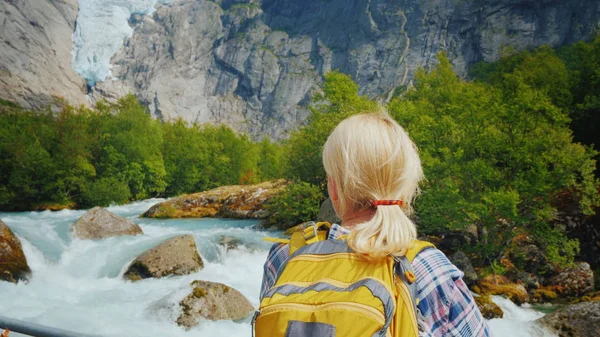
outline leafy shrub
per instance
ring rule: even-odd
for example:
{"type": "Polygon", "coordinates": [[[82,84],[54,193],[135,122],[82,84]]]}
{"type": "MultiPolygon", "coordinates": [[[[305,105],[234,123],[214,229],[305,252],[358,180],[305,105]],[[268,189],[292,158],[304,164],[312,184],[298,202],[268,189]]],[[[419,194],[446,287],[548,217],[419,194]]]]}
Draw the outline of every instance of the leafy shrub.
{"type": "Polygon", "coordinates": [[[89,184],[84,190],[83,198],[84,202],[84,206],[94,207],[95,206],[108,206],[112,204],[121,204],[127,202],[131,196],[130,190],[126,182],[121,181],[114,177],[106,177],[95,181],[89,184]]]}
{"type": "Polygon", "coordinates": [[[266,208],[272,215],[262,224],[266,227],[274,227],[280,229],[286,229],[292,226],[311,220],[316,220],[319,211],[323,196],[319,187],[303,182],[298,182],[289,185],[286,189],[277,196],[273,198],[267,203],[266,208]]]}

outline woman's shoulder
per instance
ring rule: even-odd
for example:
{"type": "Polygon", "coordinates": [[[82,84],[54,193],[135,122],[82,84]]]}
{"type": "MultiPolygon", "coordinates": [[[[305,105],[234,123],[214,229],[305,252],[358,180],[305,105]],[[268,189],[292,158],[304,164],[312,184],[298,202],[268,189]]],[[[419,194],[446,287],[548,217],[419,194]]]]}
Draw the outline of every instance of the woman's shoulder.
{"type": "Polygon", "coordinates": [[[423,250],[416,256],[412,263],[415,275],[417,276],[419,292],[428,292],[437,289],[438,291],[452,286],[455,281],[463,277],[463,272],[458,269],[447,257],[444,253],[436,248],[431,247],[423,250]]]}

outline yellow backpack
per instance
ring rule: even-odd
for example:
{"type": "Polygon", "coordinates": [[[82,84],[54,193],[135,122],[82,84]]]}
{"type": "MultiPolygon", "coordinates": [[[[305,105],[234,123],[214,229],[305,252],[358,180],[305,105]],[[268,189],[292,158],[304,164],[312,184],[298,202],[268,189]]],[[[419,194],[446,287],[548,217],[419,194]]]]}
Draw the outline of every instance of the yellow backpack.
{"type": "Polygon", "coordinates": [[[423,241],[415,241],[405,257],[397,258],[390,257],[377,262],[367,261],[351,250],[345,240],[327,240],[327,231],[317,230],[322,225],[330,226],[328,223],[310,223],[301,231],[293,234],[290,240],[271,240],[290,244],[290,257],[280,269],[275,284],[262,295],[259,309],[252,320],[254,336],[306,337],[311,336],[317,337],[390,336],[418,336],[416,286],[416,279],[410,263],[421,250],[434,245],[423,241]]]}

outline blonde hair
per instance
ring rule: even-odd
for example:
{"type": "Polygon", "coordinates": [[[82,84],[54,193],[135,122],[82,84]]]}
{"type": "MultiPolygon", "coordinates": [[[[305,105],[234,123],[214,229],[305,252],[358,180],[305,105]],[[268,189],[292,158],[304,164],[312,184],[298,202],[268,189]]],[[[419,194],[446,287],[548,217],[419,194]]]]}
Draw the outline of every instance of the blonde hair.
{"type": "Polygon", "coordinates": [[[380,206],[375,209],[374,216],[369,220],[354,226],[347,242],[354,251],[372,258],[380,258],[388,255],[401,256],[405,254],[412,241],[416,239],[416,227],[409,217],[413,210],[411,205],[418,193],[418,185],[423,176],[421,164],[416,147],[402,127],[384,112],[376,113],[356,115],[342,121],[328,137],[323,150],[323,163],[328,176],[335,181],[339,198],[338,211],[341,219],[346,211],[359,211],[372,207],[371,200],[403,200],[403,206],[380,206]]]}

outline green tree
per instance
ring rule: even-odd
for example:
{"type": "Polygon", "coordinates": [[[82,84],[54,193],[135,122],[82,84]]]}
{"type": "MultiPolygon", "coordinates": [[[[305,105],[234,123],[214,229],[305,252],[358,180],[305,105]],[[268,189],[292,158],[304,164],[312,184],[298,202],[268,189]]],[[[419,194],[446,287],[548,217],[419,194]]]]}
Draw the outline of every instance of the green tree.
{"type": "Polygon", "coordinates": [[[285,190],[275,197],[268,201],[266,208],[272,215],[265,221],[264,225],[275,227],[279,229],[286,229],[292,226],[308,221],[315,220],[320,208],[321,203],[324,197],[319,187],[303,182],[298,182],[288,185],[285,190]]]}
{"type": "Polygon", "coordinates": [[[165,191],[166,185],[166,173],[161,150],[163,138],[160,122],[152,119],[144,108],[132,94],[122,98],[116,103],[99,103],[97,107],[98,113],[90,122],[90,127],[94,134],[95,141],[94,148],[94,162],[97,173],[97,179],[113,177],[129,186],[130,193],[134,199],[139,199],[159,195],[165,191]]]}
{"type": "Polygon", "coordinates": [[[163,152],[167,176],[166,177],[167,186],[166,193],[168,196],[204,190],[209,183],[209,177],[206,173],[206,167],[210,167],[209,154],[207,150],[208,145],[205,138],[202,135],[200,129],[197,125],[188,126],[181,118],[176,121],[171,123],[164,123],[163,128],[164,135],[163,152]]]}
{"type": "Polygon", "coordinates": [[[283,175],[283,171],[284,149],[282,145],[273,142],[266,136],[261,142],[257,144],[259,154],[257,163],[259,174],[261,180],[267,180],[281,178],[283,175]]]}
{"type": "Polygon", "coordinates": [[[375,111],[379,109],[376,103],[358,94],[358,87],[348,75],[334,71],[325,75],[322,95],[317,96],[317,103],[311,108],[312,113],[306,125],[297,131],[292,133],[286,147],[287,155],[284,172],[286,178],[305,182],[317,186],[325,192],[326,176],[323,168],[321,155],[323,145],[329,135],[340,121],[352,115],[362,113],[375,111]]]}
{"type": "Polygon", "coordinates": [[[482,231],[489,231],[486,255],[490,263],[514,235],[523,230],[536,235],[549,251],[558,250],[572,258],[577,251],[572,244],[557,245],[557,240],[545,240],[549,230],[566,241],[562,231],[547,226],[556,216],[555,205],[558,193],[565,190],[574,190],[578,196],[580,206],[584,212],[592,212],[592,205],[598,205],[597,184],[593,176],[595,152],[573,142],[567,114],[553,103],[548,90],[532,88],[530,78],[519,73],[504,74],[493,86],[483,83],[462,81],[454,73],[447,58],[442,53],[436,68],[429,73],[420,70],[416,76],[416,85],[401,98],[393,100],[389,107],[390,112],[407,130],[418,146],[427,180],[416,206],[423,232],[433,232],[449,228],[459,229],[474,223],[482,231]]]}

